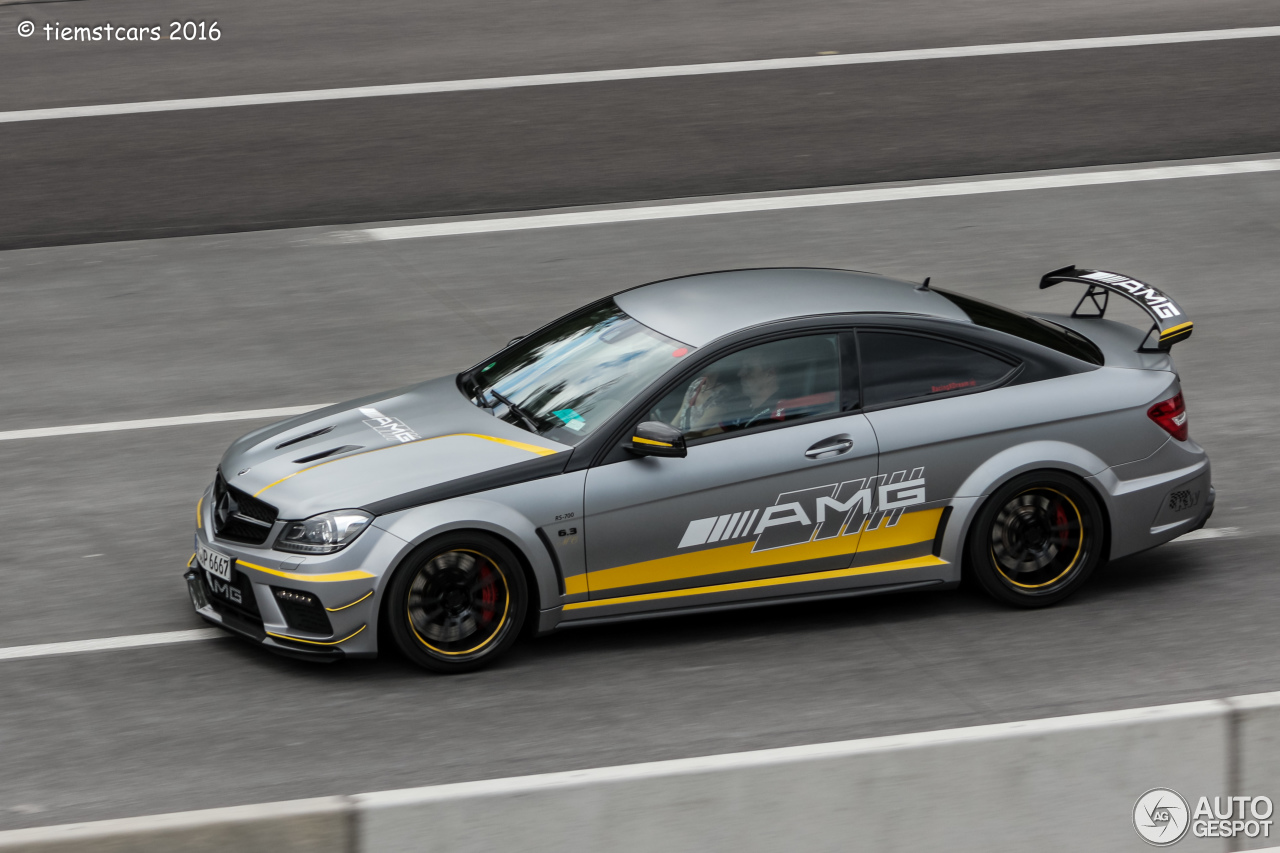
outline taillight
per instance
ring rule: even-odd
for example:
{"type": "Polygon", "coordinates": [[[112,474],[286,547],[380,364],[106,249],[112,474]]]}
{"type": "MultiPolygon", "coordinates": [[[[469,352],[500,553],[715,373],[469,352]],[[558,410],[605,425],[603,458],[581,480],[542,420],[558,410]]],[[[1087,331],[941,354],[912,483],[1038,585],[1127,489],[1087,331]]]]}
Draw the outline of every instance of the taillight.
{"type": "Polygon", "coordinates": [[[1180,391],[1176,396],[1152,406],[1148,411],[1148,416],[1177,440],[1184,441],[1188,440],[1188,417],[1184,403],[1183,395],[1180,391]]]}

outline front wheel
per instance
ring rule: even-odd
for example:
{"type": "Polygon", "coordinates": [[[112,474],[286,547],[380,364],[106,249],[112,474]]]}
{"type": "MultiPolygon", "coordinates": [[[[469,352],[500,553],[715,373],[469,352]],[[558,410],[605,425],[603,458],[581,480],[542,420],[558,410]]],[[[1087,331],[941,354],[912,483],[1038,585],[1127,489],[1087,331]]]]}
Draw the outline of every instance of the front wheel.
{"type": "Polygon", "coordinates": [[[516,555],[498,539],[476,531],[442,535],[419,548],[398,568],[388,588],[385,609],[388,630],[401,650],[415,663],[430,670],[447,673],[471,671],[489,664],[515,643],[525,618],[528,600],[527,582],[516,555]]]}
{"type": "Polygon", "coordinates": [[[1079,589],[1101,560],[1103,537],[1102,514],[1096,498],[1077,480],[1064,474],[1045,471],[1019,476],[996,491],[984,504],[971,528],[968,545],[969,567],[975,580],[990,596],[1005,603],[1028,608],[1042,607],[1057,603],[1079,589]]]}

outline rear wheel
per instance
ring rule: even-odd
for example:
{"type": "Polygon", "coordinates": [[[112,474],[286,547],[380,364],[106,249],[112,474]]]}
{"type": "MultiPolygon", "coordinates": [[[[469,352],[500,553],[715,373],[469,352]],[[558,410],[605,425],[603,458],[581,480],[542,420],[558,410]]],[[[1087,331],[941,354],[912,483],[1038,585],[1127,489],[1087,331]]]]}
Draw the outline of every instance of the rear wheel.
{"type": "Polygon", "coordinates": [[[988,594],[1002,602],[1030,608],[1052,605],[1078,590],[1101,560],[1103,525],[1099,503],[1085,487],[1069,475],[1045,471],[1019,476],[995,492],[982,507],[970,531],[968,548],[969,566],[974,579],[988,594]]]}
{"type": "Polygon", "coordinates": [[[425,544],[404,561],[391,580],[386,601],[387,626],[398,647],[415,663],[433,671],[450,673],[474,670],[491,663],[516,641],[525,618],[528,599],[527,583],[517,557],[502,541],[477,531],[444,535],[425,544]]]}

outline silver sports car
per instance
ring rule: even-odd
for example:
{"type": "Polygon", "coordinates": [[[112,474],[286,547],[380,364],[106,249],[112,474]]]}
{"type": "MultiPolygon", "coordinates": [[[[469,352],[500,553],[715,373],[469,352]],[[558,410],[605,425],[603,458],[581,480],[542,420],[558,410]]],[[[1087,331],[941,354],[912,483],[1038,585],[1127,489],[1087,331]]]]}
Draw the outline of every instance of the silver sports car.
{"type": "Polygon", "coordinates": [[[955,585],[965,576],[1002,602],[1025,607],[1049,606],[1076,591],[1101,562],[1150,548],[1204,525],[1215,504],[1207,455],[1188,435],[1187,413],[1169,349],[1193,330],[1181,308],[1162,291],[1124,275],[1068,267],[1045,275],[1040,287],[1071,282],[1085,289],[1071,315],[1030,316],[963,295],[859,272],[819,269],[766,269],[719,272],[650,283],[600,300],[536,330],[465,372],[315,411],[250,433],[231,445],[196,510],[196,547],[185,577],[201,617],[281,653],[325,657],[376,655],[380,637],[426,668],[447,672],[473,669],[496,659],[524,633],[656,615],[955,585]],[[1112,295],[1139,305],[1154,323],[1148,330],[1103,318],[1112,295]]]}

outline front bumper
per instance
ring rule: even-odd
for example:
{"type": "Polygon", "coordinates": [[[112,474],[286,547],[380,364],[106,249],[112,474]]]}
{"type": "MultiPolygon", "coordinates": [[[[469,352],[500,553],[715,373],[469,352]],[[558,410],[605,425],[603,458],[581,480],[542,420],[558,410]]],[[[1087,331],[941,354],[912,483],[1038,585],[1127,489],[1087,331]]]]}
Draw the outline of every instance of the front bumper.
{"type": "Polygon", "coordinates": [[[260,615],[249,613],[228,603],[218,600],[212,593],[204,570],[195,562],[184,574],[190,596],[197,613],[208,622],[224,629],[241,638],[262,646],[273,652],[291,657],[328,661],[344,658],[347,654],[339,645],[330,647],[280,638],[268,634],[266,625],[260,615]]]}
{"type": "Polygon", "coordinates": [[[395,560],[404,543],[382,530],[370,528],[356,542],[336,554],[305,558],[227,541],[209,535],[209,519],[203,512],[196,529],[196,550],[183,573],[194,608],[203,619],[270,650],[288,656],[325,660],[347,657],[374,657],[377,652],[377,620],[382,574],[395,560]],[[229,580],[210,572],[199,561],[202,545],[232,559],[229,580]]]}

